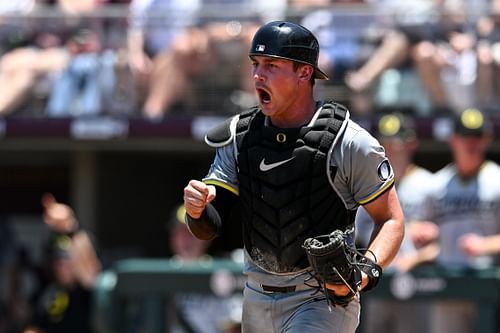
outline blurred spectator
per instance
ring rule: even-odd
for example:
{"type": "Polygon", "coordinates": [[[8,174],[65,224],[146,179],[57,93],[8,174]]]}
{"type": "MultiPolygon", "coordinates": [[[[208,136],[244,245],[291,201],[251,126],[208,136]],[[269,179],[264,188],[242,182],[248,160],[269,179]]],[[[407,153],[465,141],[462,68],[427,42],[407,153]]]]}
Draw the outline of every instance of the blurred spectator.
{"type": "MultiPolygon", "coordinates": [[[[359,0],[342,1],[332,0],[289,0],[289,4],[300,17],[296,19],[303,25],[315,33],[322,48],[319,59],[319,65],[329,74],[329,80],[321,83],[330,96],[334,92],[336,100],[349,106],[352,116],[357,117],[370,116],[373,111],[372,96],[363,91],[352,91],[346,93],[344,80],[347,73],[354,71],[367,61],[375,47],[376,34],[380,29],[379,25],[380,18],[373,9],[371,1],[359,0]]],[[[319,94],[324,93],[318,88],[319,94]]]]}
{"type": "MultiPolygon", "coordinates": [[[[237,295],[220,296],[216,296],[208,294],[187,293],[179,293],[174,295],[176,322],[173,328],[173,332],[223,333],[240,332],[241,310],[241,297],[237,295]]],[[[172,253],[172,259],[187,264],[195,262],[203,263],[205,261],[214,259],[208,253],[211,242],[197,239],[191,234],[183,221],[185,213],[183,206],[180,206],[175,212],[168,226],[169,232],[169,243],[172,253]]]]}
{"type": "Polygon", "coordinates": [[[152,62],[154,57],[171,46],[173,40],[182,32],[187,28],[195,24],[195,14],[198,9],[200,0],[177,1],[165,0],[132,0],[130,6],[128,39],[129,45],[129,61],[134,73],[148,73],[151,69],[152,62]]]}
{"type": "Polygon", "coordinates": [[[61,10],[70,15],[74,15],[78,16],[95,12],[101,8],[105,4],[111,2],[108,0],[56,0],[57,3],[61,10]]]}
{"type": "Polygon", "coordinates": [[[430,37],[429,34],[432,28],[428,26],[428,21],[435,17],[431,13],[436,9],[433,1],[417,1],[410,3],[378,1],[380,8],[386,11],[385,15],[392,13],[394,16],[394,22],[387,25],[387,30],[382,39],[380,46],[368,61],[360,67],[357,71],[353,71],[346,79],[346,83],[354,90],[363,90],[371,86],[375,81],[386,69],[402,65],[409,57],[411,44],[430,37]]]}
{"type": "Polygon", "coordinates": [[[500,93],[500,1],[496,0],[492,0],[489,13],[479,18],[477,22],[476,27],[478,41],[477,45],[478,59],[478,88],[477,90],[479,102],[483,105],[486,110],[493,112],[499,111],[500,93]]]}
{"type": "MultiPolygon", "coordinates": [[[[106,2],[93,0],[89,1],[60,0],[56,1],[36,0],[44,5],[36,6],[27,18],[26,30],[30,33],[23,44],[11,49],[0,58],[0,117],[12,114],[34,116],[43,113],[49,95],[53,89],[54,80],[65,69],[69,66],[72,54],[66,47],[66,42],[73,37],[74,31],[77,27],[84,27],[100,37],[109,21],[105,13],[97,14],[99,8],[103,6],[106,2]]],[[[108,67],[113,68],[112,57],[107,57],[105,63],[109,63],[108,67]]],[[[74,62],[89,64],[93,61],[84,61],[80,59],[74,62]]],[[[111,81],[108,79],[103,82],[111,81]]]]}
{"type": "Polygon", "coordinates": [[[44,221],[52,232],[45,247],[46,269],[46,278],[34,302],[34,313],[29,325],[23,332],[28,333],[40,332],[49,333],[77,332],[88,333],[93,331],[91,320],[91,304],[92,290],[96,278],[101,269],[101,265],[97,256],[93,245],[88,233],[81,228],[71,208],[64,204],[58,203],[51,194],[45,194],[42,199],[42,204],[44,208],[44,221]]]}
{"type": "Polygon", "coordinates": [[[105,50],[98,34],[86,28],[78,28],[65,44],[70,57],[68,65],[55,80],[48,100],[47,113],[49,117],[88,116],[110,111],[105,102],[111,100],[115,81],[115,53],[110,50],[105,50]]]}
{"type": "Polygon", "coordinates": [[[73,262],[70,236],[58,235],[53,238],[47,253],[47,268],[50,274],[48,283],[40,292],[34,303],[34,314],[29,326],[24,332],[37,332],[39,331],[48,333],[63,332],[78,332],[87,333],[92,332],[91,325],[91,291],[83,287],[79,282],[76,276],[74,266],[78,264],[73,262]]]}
{"type": "MultiPolygon", "coordinates": [[[[129,9],[128,48],[128,56],[129,64],[133,77],[136,82],[140,101],[144,100],[156,84],[158,76],[164,71],[162,58],[157,59],[158,55],[170,48],[174,39],[188,28],[196,23],[195,14],[199,7],[200,0],[188,0],[184,1],[164,0],[132,0],[129,9]]],[[[169,79],[173,85],[178,79],[174,80],[169,75],[169,79]]]]}
{"type": "MultiPolygon", "coordinates": [[[[17,45],[1,55],[0,62],[0,116],[5,116],[17,112],[27,105],[31,106],[39,101],[43,104],[48,92],[46,87],[50,86],[51,74],[59,72],[69,62],[69,56],[61,45],[66,37],[66,29],[63,12],[57,17],[47,18],[44,12],[46,7],[35,7],[27,18],[25,28],[30,33],[24,37],[24,43],[17,45]]],[[[58,13],[57,8],[53,8],[54,12],[58,13]]]]}
{"type": "Polygon", "coordinates": [[[156,57],[159,70],[152,76],[149,88],[143,106],[143,114],[148,118],[157,119],[177,108],[188,108],[197,112],[212,112],[216,113],[231,112],[240,107],[248,107],[256,101],[248,74],[251,68],[247,56],[250,39],[261,20],[281,17],[285,4],[283,0],[271,2],[243,0],[204,0],[199,3],[193,17],[194,22],[172,40],[170,47],[156,57]],[[237,87],[233,86],[237,81],[237,87]],[[203,95],[197,92],[203,91],[203,95]]]}
{"type": "Polygon", "coordinates": [[[27,24],[28,19],[27,16],[33,9],[37,1],[35,0],[20,0],[18,1],[4,1],[0,3],[0,55],[14,48],[25,45],[29,40],[31,36],[31,32],[27,24]]]}
{"type": "Polygon", "coordinates": [[[43,218],[45,223],[55,235],[65,235],[70,237],[72,241],[71,254],[74,261],[79,264],[74,267],[79,282],[85,287],[89,288],[93,287],[96,277],[101,270],[101,265],[96,253],[91,235],[79,223],[72,208],[65,204],[57,202],[52,194],[47,193],[42,196],[42,204],[44,208],[44,214],[43,218]]]}
{"type": "Polygon", "coordinates": [[[208,253],[208,250],[211,244],[211,241],[200,240],[192,236],[186,226],[183,219],[183,207],[177,207],[173,213],[170,220],[167,224],[168,242],[171,254],[171,259],[181,261],[193,262],[207,260],[211,259],[208,253]]]}
{"type": "MultiPolygon", "coordinates": [[[[428,241],[435,241],[439,249],[435,262],[441,267],[460,270],[473,268],[478,269],[490,268],[499,264],[500,242],[500,166],[494,162],[486,159],[486,154],[493,136],[493,126],[480,110],[471,108],[464,111],[456,118],[454,130],[449,139],[449,143],[454,161],[436,173],[431,180],[431,189],[412,227],[411,236],[418,238],[419,242],[428,241]],[[427,229],[420,230],[419,223],[425,227],[430,223],[434,223],[439,228],[439,232],[433,238],[426,234],[427,229]]],[[[448,302],[436,301],[432,308],[431,333],[446,332],[473,332],[472,324],[477,314],[473,303],[457,300],[448,302]]]]}
{"type": "Polygon", "coordinates": [[[463,0],[453,1],[425,0],[406,2],[386,0],[378,2],[377,8],[394,13],[394,22],[388,24],[379,46],[365,63],[356,70],[350,72],[346,77],[346,83],[349,88],[358,92],[373,88],[378,83],[377,91],[373,92],[375,96],[377,105],[416,105],[418,113],[427,113],[435,109],[446,108],[448,101],[434,61],[436,50],[436,44],[448,42],[448,32],[465,23],[463,0]]]}
{"type": "Polygon", "coordinates": [[[329,75],[329,79],[335,84],[343,82],[344,77],[347,72],[356,68],[367,59],[373,47],[368,43],[364,42],[373,29],[376,29],[377,17],[373,12],[371,7],[365,0],[347,1],[340,1],[341,4],[352,5],[352,8],[346,6],[342,8],[332,8],[332,5],[339,4],[339,1],[333,0],[314,1],[290,0],[289,3],[302,12],[301,24],[313,32],[317,36],[322,49],[320,56],[320,66],[326,70],[329,75]]]}
{"type": "MultiPolygon", "coordinates": [[[[422,205],[430,184],[431,172],[415,164],[413,160],[418,144],[418,140],[413,120],[413,113],[398,109],[393,111],[384,113],[379,120],[376,133],[378,138],[383,146],[394,170],[396,190],[407,222],[411,220],[422,205]]],[[[379,299],[368,299],[364,311],[366,317],[363,323],[363,332],[369,333],[376,332],[395,333],[428,332],[429,311],[428,306],[424,303],[379,299]]],[[[391,265],[386,269],[402,273],[408,271],[432,258],[432,253],[419,251],[412,242],[407,233],[397,256],[391,265]]],[[[366,247],[370,240],[371,228],[372,223],[369,216],[361,206],[356,217],[357,232],[356,239],[361,247],[366,247]]]]}
{"type": "Polygon", "coordinates": [[[0,116],[5,116],[14,112],[26,102],[28,97],[33,94],[37,84],[47,79],[50,79],[50,74],[56,73],[62,70],[69,61],[69,57],[63,48],[57,45],[36,46],[17,48],[3,55],[0,59],[0,116]]]}
{"type": "Polygon", "coordinates": [[[478,76],[478,59],[476,49],[476,38],[472,31],[467,31],[464,26],[458,26],[448,31],[446,41],[438,45],[434,56],[430,65],[427,69],[429,73],[437,73],[439,79],[437,82],[441,85],[443,90],[442,94],[443,104],[447,106],[451,111],[456,113],[479,104],[477,87],[478,76]]]}

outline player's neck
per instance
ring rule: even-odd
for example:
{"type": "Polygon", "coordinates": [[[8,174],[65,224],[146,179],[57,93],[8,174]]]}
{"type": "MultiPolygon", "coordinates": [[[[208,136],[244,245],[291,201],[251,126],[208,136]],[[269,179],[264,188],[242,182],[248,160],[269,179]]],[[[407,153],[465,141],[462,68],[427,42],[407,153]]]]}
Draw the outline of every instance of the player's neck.
{"type": "Polygon", "coordinates": [[[481,168],[484,164],[484,161],[476,161],[476,163],[472,163],[456,164],[456,168],[460,178],[466,180],[472,178],[478,174],[481,168]]]}
{"type": "Polygon", "coordinates": [[[291,107],[283,113],[284,117],[270,117],[271,123],[275,126],[281,128],[294,128],[303,126],[308,124],[312,118],[316,111],[316,103],[312,98],[304,102],[297,101],[293,103],[291,107]]]}

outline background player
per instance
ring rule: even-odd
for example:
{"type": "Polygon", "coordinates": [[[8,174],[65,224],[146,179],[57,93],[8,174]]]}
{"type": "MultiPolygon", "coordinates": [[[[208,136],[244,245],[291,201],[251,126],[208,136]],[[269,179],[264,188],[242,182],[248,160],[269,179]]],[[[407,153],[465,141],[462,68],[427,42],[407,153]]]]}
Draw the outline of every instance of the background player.
{"type": "MultiPolygon", "coordinates": [[[[454,130],[448,141],[453,155],[453,162],[437,172],[432,179],[430,192],[423,207],[419,212],[420,221],[412,222],[415,235],[422,241],[429,237],[422,230],[423,236],[418,234],[422,225],[425,227],[430,222],[435,224],[440,228],[434,243],[440,248],[435,261],[441,267],[456,269],[483,268],[492,267],[499,262],[500,244],[500,167],[494,162],[486,159],[486,154],[492,138],[493,130],[490,122],[480,110],[473,108],[464,110],[456,119],[454,130]]],[[[452,302],[435,302],[433,308],[432,332],[471,332],[476,309],[471,302],[457,300],[452,302]]]]}
{"type": "MultiPolygon", "coordinates": [[[[418,144],[417,134],[411,115],[403,112],[408,110],[397,109],[393,112],[389,112],[380,117],[377,128],[377,137],[383,146],[394,169],[396,190],[407,222],[413,219],[423,203],[432,176],[431,172],[415,164],[414,157],[418,144]]],[[[376,332],[384,332],[389,333],[394,332],[428,332],[429,313],[427,304],[422,303],[382,299],[368,299],[365,304],[364,311],[366,319],[363,324],[363,332],[367,333],[376,332]]],[[[389,268],[398,272],[405,272],[424,262],[432,259],[435,255],[436,247],[427,247],[423,250],[418,250],[413,243],[409,232],[407,231],[400,250],[397,256],[389,268]]],[[[357,231],[356,238],[358,244],[363,247],[369,244],[371,221],[369,216],[364,209],[359,208],[356,218],[357,231]]]]}

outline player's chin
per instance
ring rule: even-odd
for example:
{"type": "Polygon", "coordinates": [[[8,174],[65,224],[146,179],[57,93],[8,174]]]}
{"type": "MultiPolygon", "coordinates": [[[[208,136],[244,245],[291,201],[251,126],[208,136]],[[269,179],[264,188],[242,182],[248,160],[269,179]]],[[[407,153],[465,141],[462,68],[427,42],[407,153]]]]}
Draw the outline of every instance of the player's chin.
{"type": "Polygon", "coordinates": [[[267,116],[272,116],[275,112],[275,111],[271,104],[269,103],[260,103],[260,107],[263,114],[267,116]]]}

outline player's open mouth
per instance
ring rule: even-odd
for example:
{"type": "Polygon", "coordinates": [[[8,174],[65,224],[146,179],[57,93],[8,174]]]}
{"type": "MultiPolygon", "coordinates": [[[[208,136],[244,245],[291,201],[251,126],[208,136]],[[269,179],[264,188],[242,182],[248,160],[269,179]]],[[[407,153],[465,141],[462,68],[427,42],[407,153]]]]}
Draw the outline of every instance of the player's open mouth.
{"type": "Polygon", "coordinates": [[[271,102],[271,97],[270,93],[262,88],[256,88],[257,93],[259,97],[261,104],[267,104],[271,102]]]}

